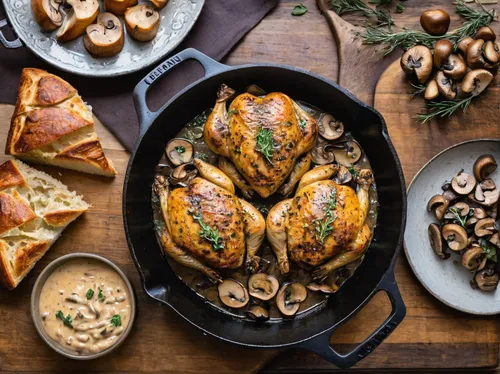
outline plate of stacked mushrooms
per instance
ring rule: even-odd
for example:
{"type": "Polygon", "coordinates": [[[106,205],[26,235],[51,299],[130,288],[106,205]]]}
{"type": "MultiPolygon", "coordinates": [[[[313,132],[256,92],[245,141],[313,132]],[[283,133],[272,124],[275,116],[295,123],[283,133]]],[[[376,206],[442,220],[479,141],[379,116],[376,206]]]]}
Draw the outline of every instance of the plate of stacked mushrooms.
{"type": "Polygon", "coordinates": [[[500,142],[496,140],[476,140],[459,144],[449,148],[436,156],[419,171],[410,185],[408,193],[409,212],[405,237],[405,249],[408,260],[416,275],[429,292],[449,306],[468,313],[483,315],[500,313],[500,294],[497,290],[499,281],[500,225],[498,210],[500,191],[500,172],[497,168],[500,157],[500,142]]]}

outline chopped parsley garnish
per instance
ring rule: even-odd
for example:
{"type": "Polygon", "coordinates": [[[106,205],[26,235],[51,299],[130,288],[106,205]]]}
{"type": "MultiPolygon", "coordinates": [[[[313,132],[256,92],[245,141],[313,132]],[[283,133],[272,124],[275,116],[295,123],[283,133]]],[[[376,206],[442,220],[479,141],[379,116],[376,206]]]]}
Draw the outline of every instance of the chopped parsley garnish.
{"type": "Polygon", "coordinates": [[[322,210],[326,213],[322,219],[317,219],[313,221],[316,233],[317,239],[323,244],[327,236],[334,230],[333,223],[336,218],[334,211],[336,208],[336,200],[337,192],[334,187],[331,192],[327,205],[322,210]]]}
{"type": "Polygon", "coordinates": [[[98,299],[100,301],[104,301],[105,297],[101,288],[99,288],[98,299]]]}
{"type": "Polygon", "coordinates": [[[358,172],[353,166],[351,166],[347,167],[348,170],[354,179],[358,176],[359,173],[358,172]]]}
{"type": "Polygon", "coordinates": [[[59,319],[62,321],[64,325],[68,327],[73,328],[72,322],[73,322],[71,315],[69,313],[65,318],[63,312],[59,310],[55,314],[57,319],[59,319]]]}
{"type": "Polygon", "coordinates": [[[238,112],[237,111],[236,109],[232,109],[228,111],[227,116],[230,117],[238,112]]]}
{"type": "Polygon", "coordinates": [[[87,300],[93,299],[92,298],[94,295],[94,291],[93,289],[89,289],[86,294],[86,296],[87,300]]]}
{"type": "Polygon", "coordinates": [[[299,125],[302,131],[304,131],[307,125],[307,121],[303,119],[300,119],[299,121],[299,125]]]}
{"type": "Polygon", "coordinates": [[[493,261],[493,262],[497,262],[497,248],[493,245],[489,243],[484,239],[480,239],[480,244],[485,254],[487,259],[493,261]]]}
{"type": "Polygon", "coordinates": [[[260,128],[257,134],[256,139],[257,146],[256,150],[261,153],[271,165],[273,165],[272,158],[274,150],[275,145],[273,139],[273,133],[270,129],[260,128]]]}
{"type": "Polygon", "coordinates": [[[308,12],[308,8],[302,4],[299,4],[294,7],[291,13],[294,16],[301,16],[308,12]]]}
{"type": "Polygon", "coordinates": [[[176,146],[175,149],[177,153],[181,154],[185,152],[185,147],[183,146],[176,146]]]}
{"type": "Polygon", "coordinates": [[[201,213],[198,215],[193,214],[193,219],[198,222],[201,228],[200,233],[199,231],[199,236],[208,241],[211,242],[214,251],[218,252],[224,248],[218,229],[213,229],[203,221],[201,213]]]}
{"type": "Polygon", "coordinates": [[[113,315],[110,321],[113,326],[117,327],[121,326],[122,322],[121,321],[121,316],[118,314],[114,314],[116,315],[113,315]]]}

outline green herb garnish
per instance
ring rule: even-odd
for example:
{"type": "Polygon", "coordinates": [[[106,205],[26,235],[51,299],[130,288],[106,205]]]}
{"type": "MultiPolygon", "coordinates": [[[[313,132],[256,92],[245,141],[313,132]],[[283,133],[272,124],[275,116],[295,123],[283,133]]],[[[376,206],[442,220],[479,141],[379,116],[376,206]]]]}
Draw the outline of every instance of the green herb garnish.
{"type": "Polygon", "coordinates": [[[428,107],[432,109],[427,113],[418,113],[416,119],[423,124],[428,121],[436,117],[448,117],[455,113],[456,111],[461,109],[465,114],[474,96],[469,96],[465,98],[460,100],[454,101],[447,100],[438,102],[432,101],[427,104],[428,107]]]}
{"type": "Polygon", "coordinates": [[[286,288],[285,295],[285,302],[289,302],[291,298],[292,293],[291,290],[287,289],[286,288]]]}
{"type": "Polygon", "coordinates": [[[270,129],[260,128],[257,134],[256,139],[257,146],[256,150],[262,154],[271,165],[274,165],[272,161],[272,157],[274,150],[275,145],[273,139],[273,133],[270,129]]]}
{"type": "Polygon", "coordinates": [[[416,85],[412,83],[410,83],[411,86],[415,88],[415,90],[410,94],[410,98],[412,99],[416,96],[418,96],[424,93],[427,87],[426,86],[422,84],[416,85]]]}
{"type": "Polygon", "coordinates": [[[337,193],[336,189],[332,189],[331,193],[326,206],[322,210],[326,213],[322,219],[317,219],[313,221],[316,233],[317,240],[323,244],[327,236],[334,230],[333,223],[336,218],[334,211],[336,208],[336,199],[337,193]]]}
{"type": "Polygon", "coordinates": [[[493,262],[497,262],[497,248],[493,245],[489,243],[484,239],[480,239],[480,244],[485,254],[487,259],[493,261],[493,262]]]}
{"type": "Polygon", "coordinates": [[[370,0],[369,2],[370,4],[374,4],[376,6],[384,5],[392,3],[392,0],[370,0]]]}
{"type": "Polygon", "coordinates": [[[347,167],[348,170],[354,179],[357,178],[357,177],[359,173],[353,166],[351,166],[347,167]]]}
{"type": "Polygon", "coordinates": [[[183,146],[176,146],[175,149],[177,153],[181,154],[185,152],[185,147],[183,146]]]}
{"type": "Polygon", "coordinates": [[[238,112],[237,111],[236,109],[232,109],[228,111],[227,116],[230,117],[238,112]]]}
{"type": "Polygon", "coordinates": [[[301,16],[308,12],[308,8],[302,4],[299,4],[294,7],[291,13],[294,16],[301,16]]]}
{"type": "Polygon", "coordinates": [[[59,319],[64,322],[62,323],[68,327],[73,328],[72,322],[73,322],[71,315],[69,313],[65,318],[63,312],[59,310],[55,314],[57,319],[59,319]]]}
{"type": "Polygon", "coordinates": [[[114,314],[116,315],[113,315],[110,321],[112,325],[114,325],[116,327],[121,326],[122,322],[121,321],[121,316],[118,314],[114,314]]]}
{"type": "Polygon", "coordinates": [[[94,295],[94,291],[93,289],[89,289],[86,294],[86,296],[87,300],[93,299],[92,298],[94,295]]]}
{"type": "Polygon", "coordinates": [[[396,6],[396,13],[403,13],[405,9],[405,7],[400,3],[399,2],[396,6]]]}
{"type": "Polygon", "coordinates": [[[449,207],[448,212],[452,213],[459,222],[461,226],[465,228],[466,226],[467,217],[462,217],[461,214],[461,210],[460,210],[457,208],[450,208],[449,207]]]}
{"type": "Polygon", "coordinates": [[[333,10],[340,16],[346,13],[359,13],[366,18],[375,17],[377,21],[378,26],[387,25],[390,32],[391,26],[395,23],[390,16],[386,12],[379,10],[373,9],[360,0],[332,0],[331,5],[332,3],[333,10]]]}
{"type": "Polygon", "coordinates": [[[300,119],[299,121],[299,125],[302,131],[304,131],[307,125],[307,121],[303,119],[300,119]]]}
{"type": "Polygon", "coordinates": [[[100,301],[104,301],[105,297],[101,288],[99,288],[98,296],[98,300],[100,301]]]}
{"type": "Polygon", "coordinates": [[[203,222],[201,213],[198,215],[193,214],[193,219],[197,221],[201,228],[200,233],[199,231],[199,236],[210,242],[211,242],[214,251],[218,252],[224,248],[218,229],[213,230],[210,226],[203,222]]]}

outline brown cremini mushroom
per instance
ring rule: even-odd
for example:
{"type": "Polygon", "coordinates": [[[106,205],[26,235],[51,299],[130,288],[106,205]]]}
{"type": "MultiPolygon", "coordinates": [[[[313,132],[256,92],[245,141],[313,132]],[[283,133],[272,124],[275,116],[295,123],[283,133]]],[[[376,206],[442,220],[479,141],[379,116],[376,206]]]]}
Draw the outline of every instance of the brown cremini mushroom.
{"type": "Polygon", "coordinates": [[[403,70],[406,74],[415,74],[419,82],[423,84],[428,80],[432,72],[433,58],[430,49],[423,45],[419,45],[411,48],[404,53],[401,58],[400,63],[403,70]]]}
{"type": "Polygon", "coordinates": [[[185,139],[181,138],[174,138],[169,141],[166,147],[165,153],[170,162],[175,166],[177,166],[192,161],[194,153],[194,149],[193,144],[189,141],[185,139]]]}
{"type": "Polygon", "coordinates": [[[485,41],[495,41],[496,37],[496,35],[494,31],[488,26],[483,26],[479,28],[474,37],[474,39],[481,39],[485,41]]]}
{"type": "Polygon", "coordinates": [[[468,72],[465,76],[462,82],[461,88],[464,93],[469,93],[473,96],[476,96],[483,92],[493,80],[493,75],[488,71],[484,69],[476,69],[468,72]]]}
{"type": "Polygon", "coordinates": [[[450,253],[446,252],[441,235],[440,229],[435,223],[429,225],[428,230],[428,235],[431,247],[437,256],[444,260],[450,258],[450,253]]]}
{"type": "Polygon", "coordinates": [[[451,184],[452,187],[455,192],[460,195],[466,195],[473,191],[473,190],[476,185],[476,181],[474,177],[471,175],[463,172],[453,178],[451,184]]]}
{"type": "Polygon", "coordinates": [[[56,35],[57,41],[64,42],[72,40],[84,34],[87,27],[89,25],[96,19],[99,13],[100,6],[98,0],[67,0],[65,3],[71,6],[64,19],[63,22],[56,35]]]}
{"type": "Polygon", "coordinates": [[[453,52],[454,47],[452,42],[446,39],[442,39],[437,41],[434,46],[434,50],[433,61],[435,68],[441,68],[442,64],[446,62],[448,58],[453,52]]]}
{"type": "Polygon", "coordinates": [[[319,144],[315,146],[315,147],[311,153],[311,157],[313,162],[318,165],[324,165],[328,164],[333,163],[335,159],[335,155],[328,143],[322,143],[324,144],[319,144]]]}
{"type": "Polygon", "coordinates": [[[459,251],[465,248],[468,243],[468,239],[466,231],[463,227],[452,223],[444,225],[441,232],[443,237],[447,243],[449,248],[455,251],[459,251]]]}
{"type": "Polygon", "coordinates": [[[247,304],[249,300],[249,296],[247,291],[245,287],[239,282],[233,279],[227,279],[218,284],[218,289],[219,297],[222,303],[229,307],[234,308],[242,308],[247,304]]]}
{"type": "Polygon", "coordinates": [[[466,61],[468,66],[472,69],[484,68],[486,64],[483,55],[483,46],[485,42],[481,39],[477,39],[470,43],[467,49],[466,61]]]}
{"type": "Polygon", "coordinates": [[[475,191],[474,196],[475,201],[484,206],[490,206],[494,204],[498,201],[500,195],[500,191],[496,187],[495,182],[491,179],[485,179],[477,186],[475,191]]]}
{"type": "Polygon", "coordinates": [[[277,279],[273,276],[265,273],[258,273],[251,276],[248,281],[248,290],[250,295],[256,298],[263,300],[269,300],[273,298],[279,290],[279,283],[277,279]]]}
{"type": "Polygon", "coordinates": [[[489,292],[496,290],[499,282],[499,277],[498,273],[496,273],[494,269],[484,269],[475,274],[474,280],[478,287],[483,291],[489,292]]]}
{"type": "Polygon", "coordinates": [[[328,140],[335,140],[339,138],[343,135],[344,131],[344,126],[342,122],[337,120],[330,114],[325,114],[318,123],[319,133],[322,137],[328,140]]]}
{"type": "Polygon", "coordinates": [[[427,205],[427,209],[430,213],[432,211],[438,220],[442,220],[446,211],[447,211],[449,205],[449,201],[445,199],[442,195],[434,195],[429,201],[427,205]]]}
{"type": "Polygon", "coordinates": [[[143,4],[139,4],[126,10],[124,18],[127,32],[132,38],[138,41],[151,41],[156,35],[160,25],[160,14],[153,7],[143,4]]]}
{"type": "Polygon", "coordinates": [[[172,185],[186,186],[195,178],[198,173],[198,171],[193,164],[182,164],[172,170],[169,180],[169,183],[172,185]]]}
{"type": "Polygon", "coordinates": [[[464,57],[467,55],[467,50],[470,43],[474,41],[474,39],[470,37],[466,37],[459,42],[457,47],[464,57]]]}
{"type": "Polygon", "coordinates": [[[337,285],[333,284],[333,287],[323,283],[317,284],[319,283],[309,283],[307,286],[308,289],[314,292],[321,292],[325,294],[332,294],[336,292],[339,288],[337,285]]]}
{"type": "Polygon", "coordinates": [[[468,269],[469,270],[473,270],[479,267],[485,256],[484,255],[483,249],[479,246],[472,246],[466,250],[463,254],[461,259],[462,265],[468,269]]]}
{"type": "MultiPolygon", "coordinates": [[[[451,202],[452,201],[456,200],[458,197],[458,196],[451,188],[447,190],[445,190],[442,194],[442,196],[447,200],[451,202]]],[[[451,184],[450,185],[451,187],[451,184]]]]}
{"type": "Polygon", "coordinates": [[[361,157],[362,153],[361,149],[358,143],[354,141],[348,141],[343,148],[332,147],[336,162],[344,166],[348,167],[357,162],[358,162],[361,157]]]}
{"type": "Polygon", "coordinates": [[[430,81],[429,82],[424,93],[424,98],[429,101],[434,99],[438,97],[439,95],[439,91],[437,83],[435,79],[434,79],[430,81]]]}
{"type": "MultiPolygon", "coordinates": [[[[500,247],[500,234],[497,232],[490,237],[488,241],[492,244],[497,247],[500,247]]],[[[496,227],[495,225],[495,229],[497,229],[496,227]]]]}
{"type": "Polygon", "coordinates": [[[483,53],[484,57],[492,67],[496,66],[500,61],[500,49],[497,43],[496,43],[492,41],[489,41],[484,44],[483,53]]]}
{"type": "Polygon", "coordinates": [[[477,218],[478,220],[483,219],[487,217],[487,214],[484,208],[480,207],[477,207],[473,208],[473,217],[477,218]]]}
{"type": "Polygon", "coordinates": [[[474,234],[478,237],[481,237],[493,234],[494,227],[495,223],[495,220],[491,218],[485,218],[476,223],[474,230],[474,234]]]}
{"type": "Polygon", "coordinates": [[[31,0],[31,7],[33,15],[38,24],[46,31],[51,31],[61,26],[63,21],[64,15],[61,11],[61,9],[63,2],[62,0],[31,0]]]}
{"type": "Polygon", "coordinates": [[[449,14],[445,11],[440,9],[432,9],[423,12],[420,18],[420,23],[423,29],[429,34],[435,36],[440,36],[445,34],[448,30],[450,23],[450,18],[449,14]]]}
{"type": "MultiPolygon", "coordinates": [[[[353,177],[350,171],[345,166],[339,165],[338,171],[337,172],[333,178],[334,181],[338,184],[346,184],[351,182],[353,178],[351,177],[353,177]]],[[[357,173],[359,173],[359,169],[358,167],[357,173]]]]}
{"type": "Polygon", "coordinates": [[[249,317],[255,320],[267,320],[269,317],[269,312],[264,308],[260,306],[256,305],[251,305],[253,306],[250,306],[247,312],[246,312],[249,317]]]}
{"type": "Polygon", "coordinates": [[[481,181],[487,177],[496,170],[498,166],[494,157],[490,154],[480,155],[473,165],[473,173],[475,177],[478,181],[481,181]]]}
{"type": "Polygon", "coordinates": [[[307,298],[307,290],[302,284],[295,282],[283,285],[281,289],[280,289],[276,298],[276,303],[278,308],[284,316],[293,316],[297,312],[299,308],[301,303],[307,298]]]}
{"type": "Polygon", "coordinates": [[[469,205],[467,203],[463,202],[459,202],[453,205],[454,206],[449,207],[447,212],[444,216],[445,219],[456,219],[456,214],[457,214],[461,217],[467,217],[469,213],[470,209],[469,205]]]}
{"type": "Polygon", "coordinates": [[[456,85],[454,81],[450,78],[444,75],[443,71],[439,71],[436,76],[436,80],[438,87],[439,93],[448,100],[453,100],[456,96],[457,92],[456,91],[456,85]]]}
{"type": "Polygon", "coordinates": [[[443,63],[441,66],[445,75],[455,80],[461,79],[465,75],[467,71],[467,67],[462,57],[456,54],[451,54],[443,63]]]}
{"type": "Polygon", "coordinates": [[[86,30],[83,41],[85,47],[89,53],[96,57],[111,57],[116,55],[123,49],[124,43],[124,34],[121,22],[116,16],[108,12],[100,14],[97,19],[97,23],[89,25],[86,30]]]}
{"type": "Polygon", "coordinates": [[[118,16],[119,15],[124,15],[126,10],[129,8],[134,6],[138,4],[138,0],[104,0],[104,7],[106,11],[106,12],[110,12],[118,16]]]}

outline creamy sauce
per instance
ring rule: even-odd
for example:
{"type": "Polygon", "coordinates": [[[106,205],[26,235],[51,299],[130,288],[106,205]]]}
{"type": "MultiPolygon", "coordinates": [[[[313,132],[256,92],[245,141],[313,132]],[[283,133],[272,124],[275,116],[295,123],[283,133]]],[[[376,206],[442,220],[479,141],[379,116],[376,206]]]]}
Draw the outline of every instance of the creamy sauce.
{"type": "Polygon", "coordinates": [[[70,350],[83,354],[90,354],[102,352],[116,343],[129,324],[131,313],[130,296],[127,286],[119,274],[108,265],[97,260],[89,259],[78,259],[68,261],[56,269],[47,279],[40,294],[39,309],[43,327],[48,336],[70,350]]]}

